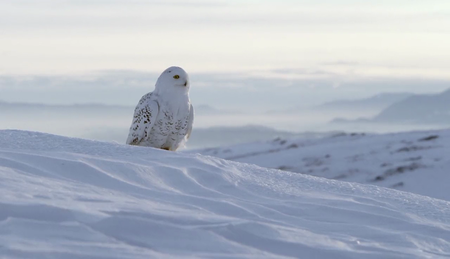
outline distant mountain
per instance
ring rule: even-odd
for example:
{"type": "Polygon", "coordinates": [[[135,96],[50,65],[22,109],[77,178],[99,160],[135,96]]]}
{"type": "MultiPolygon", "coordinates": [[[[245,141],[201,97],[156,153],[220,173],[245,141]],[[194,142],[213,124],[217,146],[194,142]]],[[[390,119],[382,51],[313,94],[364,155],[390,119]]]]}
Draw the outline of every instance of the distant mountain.
{"type": "Polygon", "coordinates": [[[112,105],[96,103],[73,104],[61,105],[63,104],[54,104],[32,103],[10,102],[1,101],[0,99],[0,104],[4,107],[10,107],[15,108],[24,107],[45,108],[51,109],[56,108],[87,108],[104,109],[117,108],[121,109],[126,108],[124,109],[135,108],[131,106],[112,105]]]}
{"type": "MultiPolygon", "coordinates": [[[[38,113],[43,112],[47,113],[52,112],[56,113],[75,112],[82,112],[86,115],[85,111],[90,113],[88,115],[109,113],[113,114],[118,113],[126,113],[131,117],[135,106],[130,106],[110,105],[94,103],[79,104],[59,105],[48,104],[32,103],[13,103],[5,102],[0,100],[0,112],[27,112],[38,113]]],[[[211,106],[207,105],[199,105],[194,107],[196,115],[225,115],[238,114],[237,111],[220,110],[211,106]]]]}
{"type": "Polygon", "coordinates": [[[341,116],[347,118],[355,118],[359,116],[373,116],[394,103],[405,99],[413,95],[409,93],[382,93],[374,96],[362,99],[348,100],[338,100],[329,102],[313,107],[297,107],[281,111],[276,111],[272,110],[267,112],[269,114],[285,113],[294,114],[300,114],[315,113],[328,114],[336,116],[341,116]]]}
{"type": "Polygon", "coordinates": [[[407,123],[430,124],[450,124],[450,89],[449,89],[439,94],[427,95],[413,95],[386,108],[379,114],[373,118],[373,122],[398,123],[407,123]]]}
{"type": "Polygon", "coordinates": [[[438,94],[428,94],[414,95],[410,96],[405,99],[391,105],[372,118],[367,118],[351,119],[337,118],[331,121],[333,123],[373,123],[396,124],[439,125],[450,125],[450,89],[447,90],[438,94]]]}
{"type": "Polygon", "coordinates": [[[191,136],[187,145],[190,148],[213,147],[243,143],[254,141],[263,141],[279,137],[284,138],[316,138],[336,134],[336,132],[324,133],[316,133],[312,132],[298,133],[277,130],[275,129],[259,125],[247,125],[249,126],[231,127],[221,127],[199,128],[194,128],[191,136]]]}
{"type": "Polygon", "coordinates": [[[197,105],[195,106],[194,107],[196,116],[197,115],[201,115],[199,116],[206,115],[226,115],[237,114],[240,112],[234,111],[224,110],[220,110],[211,106],[207,105],[197,105]]]}
{"type": "Polygon", "coordinates": [[[0,115],[10,115],[20,113],[18,114],[24,113],[36,115],[63,114],[79,114],[83,116],[103,115],[107,115],[109,114],[113,115],[122,114],[132,114],[134,107],[130,106],[109,105],[93,103],[81,104],[60,105],[56,105],[33,103],[12,103],[0,101],[0,115]]]}
{"type": "Polygon", "coordinates": [[[413,95],[409,93],[383,93],[367,98],[363,99],[351,100],[339,100],[325,103],[314,108],[321,111],[347,111],[352,112],[356,110],[380,111],[395,103],[403,100],[413,95]]]}

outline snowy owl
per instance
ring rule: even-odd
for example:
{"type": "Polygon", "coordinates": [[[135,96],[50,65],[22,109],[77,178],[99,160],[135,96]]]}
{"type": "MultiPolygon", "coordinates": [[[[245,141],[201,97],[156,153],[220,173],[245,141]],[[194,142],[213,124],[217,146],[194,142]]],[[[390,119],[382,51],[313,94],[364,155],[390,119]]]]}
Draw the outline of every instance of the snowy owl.
{"type": "Polygon", "coordinates": [[[190,86],[188,74],[182,68],[173,66],[168,68],[161,74],[157,80],[154,91],[146,94],[140,100],[134,111],[134,115],[126,143],[132,145],[145,146],[174,151],[184,144],[191,134],[194,117],[194,110],[189,98],[189,90],[190,86]]]}

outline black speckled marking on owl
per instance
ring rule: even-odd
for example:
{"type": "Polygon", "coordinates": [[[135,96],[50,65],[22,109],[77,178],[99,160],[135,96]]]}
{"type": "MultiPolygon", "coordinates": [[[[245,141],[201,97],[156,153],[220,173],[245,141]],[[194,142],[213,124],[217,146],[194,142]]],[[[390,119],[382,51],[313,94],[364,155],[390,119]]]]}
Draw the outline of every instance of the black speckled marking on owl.
{"type": "Polygon", "coordinates": [[[163,149],[173,150],[177,148],[181,139],[185,137],[187,133],[188,116],[181,119],[175,121],[173,113],[170,110],[163,108],[160,112],[158,117],[153,128],[149,137],[149,144],[152,146],[157,146],[163,149]]]}
{"type": "Polygon", "coordinates": [[[152,93],[148,93],[141,98],[135,110],[132,125],[127,143],[134,145],[147,146],[169,150],[176,150],[184,141],[188,134],[189,128],[189,121],[190,117],[189,110],[185,111],[185,110],[182,111],[184,115],[180,116],[178,108],[174,108],[163,101],[163,103],[158,103],[158,95],[153,96],[152,93]],[[153,102],[155,102],[158,107],[156,108],[153,102]]]}
{"type": "MultiPolygon", "coordinates": [[[[143,106],[141,105],[151,97],[152,93],[149,93],[145,95],[140,99],[139,103],[135,109],[134,117],[132,123],[133,127],[131,127],[133,140],[130,144],[138,144],[139,140],[139,137],[138,130],[140,127],[141,122],[145,124],[147,124],[151,123],[151,120],[152,114],[148,106],[141,107],[143,106]]],[[[144,138],[148,138],[148,132],[144,130],[144,138]]]]}

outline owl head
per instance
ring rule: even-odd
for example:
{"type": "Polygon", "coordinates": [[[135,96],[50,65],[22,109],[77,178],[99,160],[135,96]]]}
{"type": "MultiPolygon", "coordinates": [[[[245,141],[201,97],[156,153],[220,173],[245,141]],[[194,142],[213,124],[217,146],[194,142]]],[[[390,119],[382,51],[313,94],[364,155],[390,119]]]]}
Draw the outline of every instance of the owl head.
{"type": "Polygon", "coordinates": [[[187,92],[190,86],[188,74],[180,67],[173,66],[166,69],[159,77],[156,83],[156,90],[160,92],[174,91],[177,92],[187,92]]]}

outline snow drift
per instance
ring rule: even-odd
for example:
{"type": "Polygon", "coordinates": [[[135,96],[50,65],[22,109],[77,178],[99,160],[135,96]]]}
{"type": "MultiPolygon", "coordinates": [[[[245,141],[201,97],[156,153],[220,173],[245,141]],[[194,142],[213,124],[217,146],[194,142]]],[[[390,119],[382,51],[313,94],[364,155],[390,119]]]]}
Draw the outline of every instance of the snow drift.
{"type": "Polygon", "coordinates": [[[163,257],[272,258],[294,257],[309,258],[437,258],[450,256],[450,202],[380,187],[330,180],[249,165],[196,154],[189,154],[69,138],[32,132],[6,130],[0,132],[0,258],[159,258],[163,257]]]}
{"type": "Polygon", "coordinates": [[[384,187],[388,187],[450,201],[450,189],[448,185],[450,181],[450,130],[434,130],[430,131],[422,131],[382,134],[378,135],[372,134],[343,133],[319,139],[284,139],[278,138],[271,141],[264,141],[217,148],[213,148],[191,151],[235,161],[254,164],[265,167],[280,169],[293,172],[352,182],[367,183],[384,187]]]}

